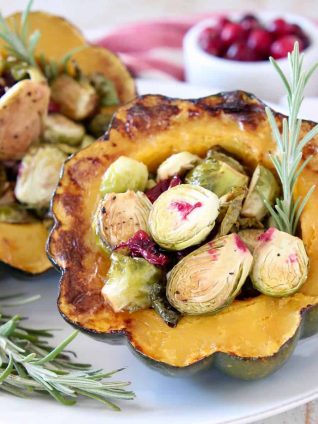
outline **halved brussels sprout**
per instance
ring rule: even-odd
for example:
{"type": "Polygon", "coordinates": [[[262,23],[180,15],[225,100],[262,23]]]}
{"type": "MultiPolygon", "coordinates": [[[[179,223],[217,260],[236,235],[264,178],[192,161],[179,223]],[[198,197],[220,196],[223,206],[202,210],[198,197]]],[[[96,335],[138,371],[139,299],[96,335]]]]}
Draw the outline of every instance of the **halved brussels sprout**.
{"type": "Polygon", "coordinates": [[[62,115],[57,113],[52,113],[47,116],[44,121],[44,127],[43,138],[46,142],[53,143],[63,143],[71,145],[76,145],[80,144],[83,138],[85,133],[85,129],[83,125],[76,123],[62,115]]]}
{"type": "Polygon", "coordinates": [[[34,216],[24,207],[18,204],[9,204],[7,205],[0,205],[0,222],[10,223],[16,223],[16,224],[33,222],[36,220],[34,216]]]}
{"type": "Polygon", "coordinates": [[[233,187],[230,192],[220,198],[220,216],[222,216],[222,220],[219,228],[218,236],[222,236],[226,235],[230,232],[235,232],[239,215],[241,211],[243,202],[247,192],[247,188],[243,187],[233,187]]]}
{"type": "Polygon", "coordinates": [[[270,228],[260,236],[254,250],[254,261],[251,276],[252,281],[256,289],[265,294],[270,296],[279,297],[288,296],[298,291],[307,279],[309,262],[303,241],[299,238],[274,228],[270,228]]]}
{"type": "Polygon", "coordinates": [[[116,312],[127,311],[132,312],[141,309],[149,308],[151,306],[150,295],[151,286],[161,280],[162,273],[159,269],[142,258],[133,258],[116,253],[112,253],[111,258],[111,265],[108,272],[106,282],[102,290],[102,294],[105,300],[112,308],[116,312]]]}
{"type": "Polygon", "coordinates": [[[106,249],[117,247],[120,243],[128,241],[137,231],[142,230],[148,233],[148,219],[152,204],[144,193],[140,192],[128,191],[125,193],[112,193],[106,194],[99,204],[94,221],[95,231],[106,249]]]}
{"type": "Polygon", "coordinates": [[[41,133],[43,128],[43,119],[47,114],[50,92],[49,88],[45,83],[26,79],[15,83],[5,94],[0,97],[0,160],[20,160],[29,148],[31,144],[37,140],[41,133]]]}
{"type": "Polygon", "coordinates": [[[163,162],[162,162],[157,171],[157,181],[163,180],[167,179],[176,175],[182,176],[188,171],[192,169],[195,165],[201,161],[200,157],[191,153],[187,152],[181,152],[174,154],[169,157],[163,162]]]}
{"type": "Polygon", "coordinates": [[[114,192],[118,193],[122,193],[128,190],[139,191],[144,191],[148,180],[148,168],[142,163],[129,157],[121,156],[108,167],[102,178],[100,189],[102,194],[110,193],[114,192]]]}
{"type": "Polygon", "coordinates": [[[30,152],[25,155],[20,166],[15,188],[15,193],[16,197],[21,203],[25,203],[31,207],[42,208],[48,208],[50,201],[59,179],[61,168],[66,158],[66,155],[53,145],[45,145],[31,149],[30,152]]]}
{"type": "Polygon", "coordinates": [[[75,121],[82,120],[90,116],[94,111],[98,103],[98,97],[96,91],[87,79],[83,78],[78,81],[66,74],[63,74],[56,78],[51,85],[51,96],[53,101],[59,105],[62,114],[75,121]]]}
{"type": "Polygon", "coordinates": [[[243,174],[246,174],[245,170],[242,164],[237,160],[228,154],[221,148],[217,146],[208,151],[207,156],[208,159],[212,159],[227,163],[230,166],[235,169],[239,172],[243,174]]]}
{"type": "Polygon", "coordinates": [[[81,149],[85,148],[91,144],[95,141],[95,138],[90,135],[86,134],[85,134],[80,147],[81,147],[81,149]]]}
{"type": "Polygon", "coordinates": [[[252,229],[244,229],[238,232],[239,236],[249,249],[252,254],[259,240],[259,238],[263,233],[264,231],[260,229],[256,229],[250,228],[252,229]]]}
{"type": "Polygon", "coordinates": [[[88,127],[88,131],[92,134],[97,138],[101,137],[107,130],[113,115],[111,114],[102,113],[98,113],[93,117],[89,123],[88,127]]]}
{"type": "Polygon", "coordinates": [[[160,246],[170,250],[181,250],[193,245],[197,244],[204,240],[214,227],[219,211],[219,199],[214,193],[199,186],[187,184],[181,184],[170,189],[161,194],[154,203],[149,218],[149,227],[152,237],[160,246]]]}
{"type": "Polygon", "coordinates": [[[243,187],[248,185],[248,176],[239,171],[234,167],[230,165],[225,161],[219,159],[207,158],[186,174],[185,182],[189,184],[198,185],[212,191],[220,197],[224,195],[230,191],[232,187],[243,187]]]}
{"type": "Polygon", "coordinates": [[[210,314],[219,311],[231,303],[239,292],[249,274],[252,265],[253,257],[246,246],[237,234],[232,234],[216,239],[204,245],[191,253],[181,260],[172,270],[169,276],[167,286],[167,297],[172,306],[182,313],[192,315],[210,314]]]}
{"type": "Polygon", "coordinates": [[[166,286],[161,282],[152,285],[150,291],[150,295],[151,305],[155,311],[164,321],[168,326],[172,327],[176,326],[180,318],[180,313],[171,306],[166,297],[166,286]]]}
{"type": "Polygon", "coordinates": [[[259,221],[263,219],[268,212],[265,202],[267,202],[271,205],[273,205],[280,192],[280,189],[275,177],[271,171],[263,166],[258,165],[255,170],[252,177],[250,184],[248,193],[245,201],[243,206],[241,214],[246,217],[254,217],[259,221]]]}

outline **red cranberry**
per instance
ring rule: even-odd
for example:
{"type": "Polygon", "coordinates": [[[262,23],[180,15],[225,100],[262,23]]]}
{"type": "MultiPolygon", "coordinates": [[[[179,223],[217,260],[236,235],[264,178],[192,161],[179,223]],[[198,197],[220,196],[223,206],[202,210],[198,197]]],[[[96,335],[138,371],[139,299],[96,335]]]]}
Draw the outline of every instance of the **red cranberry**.
{"type": "Polygon", "coordinates": [[[200,45],[204,51],[208,52],[210,54],[219,56],[218,55],[222,54],[223,47],[223,43],[222,43],[218,34],[215,28],[206,28],[201,34],[199,40],[200,45]]]}
{"type": "Polygon", "coordinates": [[[261,55],[268,56],[269,56],[270,49],[272,41],[272,37],[268,31],[264,29],[258,28],[259,29],[254,29],[250,34],[247,41],[247,46],[261,55]]]}
{"type": "Polygon", "coordinates": [[[289,25],[285,20],[281,18],[278,18],[274,20],[269,24],[268,30],[277,38],[287,34],[289,25]]]}
{"type": "Polygon", "coordinates": [[[261,27],[261,25],[259,21],[255,15],[251,14],[246,14],[241,18],[240,23],[242,29],[248,32],[256,28],[261,27]]]}
{"type": "Polygon", "coordinates": [[[231,20],[226,17],[222,16],[223,17],[218,18],[217,22],[215,23],[214,27],[217,32],[219,32],[223,29],[226,24],[231,23],[231,20]]]}
{"type": "Polygon", "coordinates": [[[244,31],[239,23],[231,22],[232,23],[227,23],[223,28],[220,36],[221,40],[224,44],[224,45],[228,46],[236,42],[241,40],[244,36],[244,31]]]}
{"type": "Polygon", "coordinates": [[[270,52],[271,56],[273,56],[274,59],[278,59],[286,57],[288,53],[292,51],[294,47],[295,42],[298,41],[299,43],[299,48],[301,52],[304,48],[302,40],[300,38],[293,35],[287,35],[282,37],[277,40],[272,44],[270,52]]]}
{"type": "Polygon", "coordinates": [[[226,58],[228,59],[240,61],[255,61],[260,60],[260,59],[256,52],[251,49],[247,46],[245,42],[236,42],[231,45],[226,53],[226,58]]]}

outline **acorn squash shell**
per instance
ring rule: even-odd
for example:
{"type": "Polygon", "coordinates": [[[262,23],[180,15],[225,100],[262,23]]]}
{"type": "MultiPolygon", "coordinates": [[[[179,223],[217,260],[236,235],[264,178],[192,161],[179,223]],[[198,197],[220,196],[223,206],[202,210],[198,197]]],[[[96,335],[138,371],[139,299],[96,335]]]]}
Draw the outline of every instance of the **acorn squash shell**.
{"type": "MultiPolygon", "coordinates": [[[[300,337],[318,332],[318,221],[315,210],[318,199],[317,188],[301,216],[301,230],[310,260],[310,270],[308,280],[299,293],[287,298],[279,299],[261,295],[253,299],[239,300],[215,316],[183,317],[175,329],[170,328],[150,309],[131,313],[115,313],[106,306],[100,293],[110,262],[98,248],[91,224],[99,196],[99,186],[101,177],[109,165],[122,154],[143,161],[152,172],[170,154],[186,150],[203,156],[212,145],[220,145],[239,158],[245,165],[254,168],[259,162],[272,169],[269,155],[275,148],[263,105],[257,98],[244,92],[237,91],[219,94],[196,100],[181,100],[149,95],[140,97],[119,109],[104,140],[100,140],[70,158],[65,165],[63,174],[53,199],[52,207],[55,223],[48,244],[49,257],[62,273],[58,305],[61,314],[70,324],[98,340],[113,343],[127,342],[133,352],[149,365],[165,373],[187,375],[213,366],[232,376],[244,379],[255,379],[263,377],[277,370],[290,357],[300,337]]],[[[302,174],[297,185],[296,194],[302,196],[315,181],[318,168],[317,137],[305,149],[304,156],[314,153],[314,158],[302,174]]],[[[307,131],[314,125],[310,122],[303,122],[302,131],[307,131]]],[[[279,126],[282,121],[283,115],[274,114],[279,126]]]]}

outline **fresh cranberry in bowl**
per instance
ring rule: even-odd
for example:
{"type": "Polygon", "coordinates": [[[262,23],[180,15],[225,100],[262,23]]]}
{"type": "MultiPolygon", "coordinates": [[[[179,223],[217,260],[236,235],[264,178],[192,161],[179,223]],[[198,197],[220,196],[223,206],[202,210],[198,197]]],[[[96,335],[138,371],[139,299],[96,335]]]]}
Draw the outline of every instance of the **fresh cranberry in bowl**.
{"type": "MultiPolygon", "coordinates": [[[[301,50],[305,52],[304,59],[304,66],[308,68],[318,61],[318,27],[315,22],[301,16],[285,14],[283,16],[269,12],[259,12],[255,14],[243,14],[233,13],[221,18],[209,18],[198,23],[188,31],[183,41],[185,72],[186,80],[195,85],[216,88],[220,91],[241,89],[252,93],[265,100],[277,102],[284,93],[284,88],[279,77],[268,59],[271,54],[278,60],[283,72],[288,72],[289,68],[287,57],[291,40],[297,39],[301,50]]],[[[310,82],[306,90],[311,95],[318,95],[318,74],[310,82]]]]}

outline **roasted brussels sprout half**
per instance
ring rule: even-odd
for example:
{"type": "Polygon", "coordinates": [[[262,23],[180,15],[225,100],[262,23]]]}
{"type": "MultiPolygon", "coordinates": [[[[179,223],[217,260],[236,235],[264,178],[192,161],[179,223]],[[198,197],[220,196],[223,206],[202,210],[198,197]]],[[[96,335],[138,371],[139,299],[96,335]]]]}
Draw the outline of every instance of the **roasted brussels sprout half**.
{"type": "Polygon", "coordinates": [[[117,247],[120,243],[128,241],[137,231],[142,230],[148,233],[148,219],[152,204],[144,193],[140,192],[128,191],[125,193],[112,193],[106,194],[99,204],[93,225],[97,234],[106,250],[117,247]]]}
{"type": "Polygon", "coordinates": [[[34,216],[24,207],[18,204],[10,204],[6,205],[0,205],[0,222],[10,223],[11,224],[16,223],[16,224],[33,222],[36,220],[34,216]]]}
{"type": "Polygon", "coordinates": [[[251,274],[251,278],[255,288],[262,293],[270,296],[279,297],[288,296],[298,291],[307,278],[309,260],[304,245],[303,241],[299,238],[274,228],[270,228],[260,236],[253,253],[254,261],[251,274]]]}
{"type": "Polygon", "coordinates": [[[161,282],[152,285],[150,291],[150,295],[151,305],[156,312],[164,321],[168,326],[172,327],[176,326],[181,316],[179,312],[171,306],[166,297],[166,285],[161,282]]]}
{"type": "Polygon", "coordinates": [[[87,134],[85,134],[81,144],[81,149],[82,149],[87,147],[95,141],[94,137],[91,136],[87,134]]]}
{"type": "Polygon", "coordinates": [[[246,217],[253,217],[260,221],[265,217],[268,212],[268,210],[266,206],[266,202],[272,206],[278,196],[280,191],[279,186],[272,172],[268,169],[261,165],[258,165],[255,170],[252,177],[250,184],[248,193],[243,206],[241,214],[246,217]]]}
{"type": "Polygon", "coordinates": [[[250,228],[252,229],[244,229],[239,231],[238,234],[239,236],[249,249],[252,254],[259,240],[259,238],[264,232],[264,231],[260,229],[256,229],[250,228]]]}
{"type": "Polygon", "coordinates": [[[84,136],[85,132],[84,126],[73,121],[60,114],[56,113],[52,113],[45,118],[44,125],[43,137],[44,141],[51,143],[64,143],[72,146],[80,144],[84,136]]]}
{"type": "Polygon", "coordinates": [[[222,216],[222,222],[221,220],[218,236],[222,236],[226,235],[231,232],[235,232],[239,216],[241,212],[243,202],[247,192],[247,189],[244,187],[233,187],[230,192],[220,198],[220,216],[218,219],[222,216]]]}
{"type": "Polygon", "coordinates": [[[169,157],[163,162],[162,162],[157,171],[157,181],[163,180],[167,179],[176,175],[182,176],[188,171],[192,169],[195,165],[201,161],[200,157],[191,153],[187,152],[181,152],[174,154],[169,157]]]}
{"type": "Polygon", "coordinates": [[[96,91],[87,79],[83,78],[78,81],[66,74],[62,74],[53,81],[51,85],[51,95],[52,99],[60,108],[61,113],[73,120],[78,121],[88,118],[94,111],[98,103],[98,97],[96,91]]]}
{"type": "Polygon", "coordinates": [[[219,199],[214,193],[202,187],[188,184],[181,184],[170,189],[161,194],[154,203],[149,218],[149,227],[152,237],[160,246],[169,250],[181,250],[193,245],[195,245],[203,241],[212,230],[219,212],[219,199]]]}
{"type": "Polygon", "coordinates": [[[141,309],[149,308],[151,306],[150,295],[151,286],[161,280],[162,276],[160,269],[149,263],[144,258],[134,258],[116,253],[112,253],[111,258],[111,265],[107,277],[106,283],[102,290],[102,294],[105,300],[112,308],[115,312],[126,311],[132,312],[141,309]]]}
{"type": "Polygon", "coordinates": [[[26,79],[16,83],[0,97],[0,160],[20,160],[29,148],[39,137],[43,128],[43,119],[47,114],[50,92],[49,88],[45,83],[26,79]]]}
{"type": "Polygon", "coordinates": [[[123,193],[128,190],[139,191],[144,191],[148,180],[148,168],[142,163],[129,157],[121,156],[109,166],[102,178],[100,189],[101,193],[104,194],[114,192],[119,193],[123,193]]]}
{"type": "Polygon", "coordinates": [[[211,159],[219,161],[224,162],[230,166],[231,167],[235,169],[239,172],[243,174],[246,174],[245,170],[242,164],[237,160],[228,154],[226,153],[227,152],[218,146],[208,151],[207,156],[208,159],[211,159]]]}
{"type": "Polygon", "coordinates": [[[186,174],[185,182],[189,184],[198,185],[210,190],[220,197],[224,195],[230,191],[233,186],[242,187],[247,186],[249,177],[224,161],[212,158],[207,158],[186,174]]]}
{"type": "Polygon", "coordinates": [[[239,292],[249,274],[252,265],[253,257],[246,246],[237,234],[232,234],[219,238],[202,246],[185,257],[173,268],[168,278],[167,289],[167,297],[171,305],[181,313],[191,315],[212,314],[222,309],[231,303],[239,292]]]}
{"type": "Polygon", "coordinates": [[[61,168],[66,158],[66,155],[53,145],[45,145],[31,149],[31,151],[24,156],[20,166],[15,188],[15,194],[17,199],[22,203],[26,204],[31,207],[38,208],[48,208],[53,193],[59,179],[61,168]]]}
{"type": "Polygon", "coordinates": [[[99,113],[93,117],[89,123],[88,127],[88,131],[95,137],[98,138],[100,137],[106,132],[112,117],[112,114],[99,113]]]}

